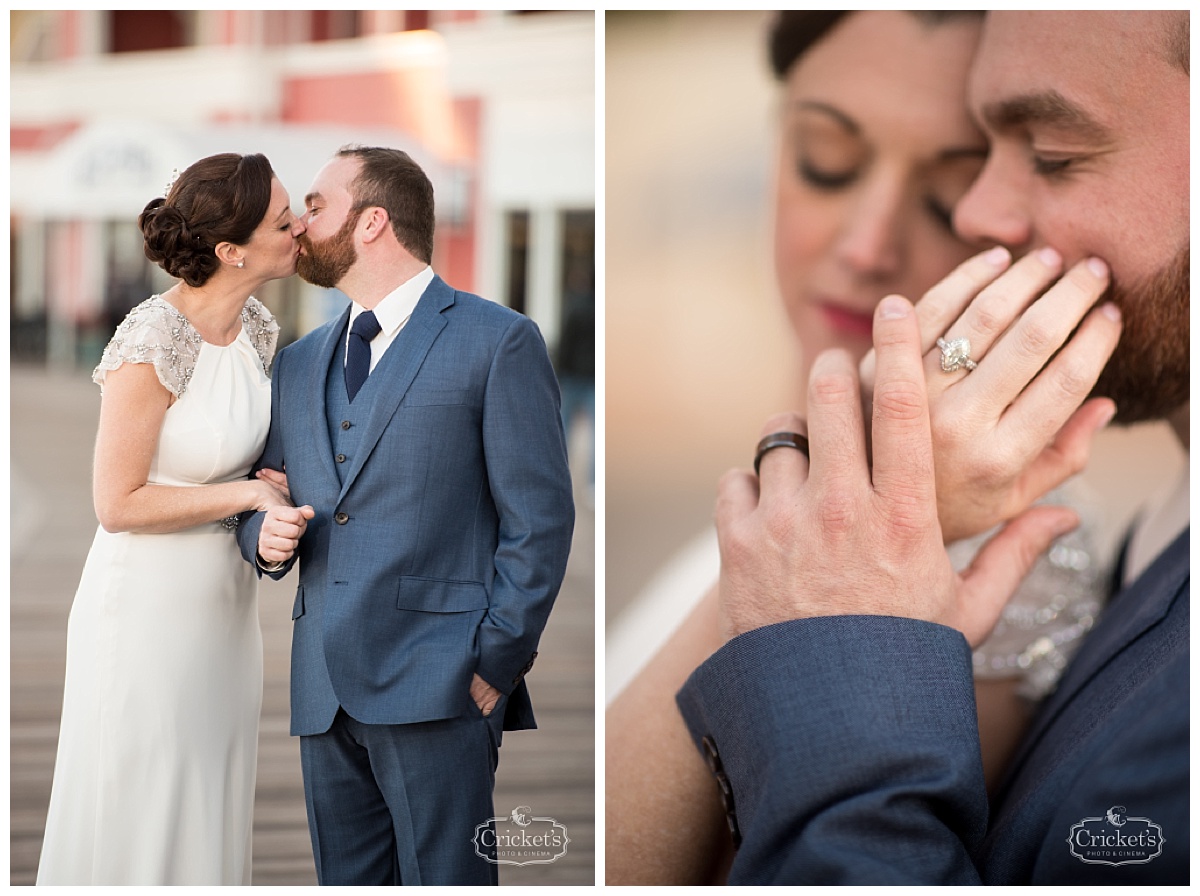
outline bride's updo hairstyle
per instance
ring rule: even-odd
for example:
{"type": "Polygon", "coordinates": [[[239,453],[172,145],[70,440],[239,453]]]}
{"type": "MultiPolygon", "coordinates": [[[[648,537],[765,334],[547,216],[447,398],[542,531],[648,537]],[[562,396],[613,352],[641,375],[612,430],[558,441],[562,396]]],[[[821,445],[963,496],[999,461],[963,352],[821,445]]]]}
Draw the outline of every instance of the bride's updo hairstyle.
{"type": "Polygon", "coordinates": [[[268,213],[274,172],[263,154],[244,155],[228,153],[207,157],[188,167],[168,190],[168,195],[151,200],[137,220],[144,237],[144,252],[150,260],[160,265],[166,272],[193,287],[200,287],[216,272],[220,263],[213,250],[222,242],[244,245],[268,213]]]}

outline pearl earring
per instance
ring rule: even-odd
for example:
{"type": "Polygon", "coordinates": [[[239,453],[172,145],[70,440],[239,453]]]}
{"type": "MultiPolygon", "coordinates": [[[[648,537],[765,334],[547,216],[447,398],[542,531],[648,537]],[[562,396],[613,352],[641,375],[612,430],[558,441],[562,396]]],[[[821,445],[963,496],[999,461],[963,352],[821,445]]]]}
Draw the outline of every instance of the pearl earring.
{"type": "Polygon", "coordinates": [[[237,265],[238,268],[240,269],[244,268],[244,261],[239,261],[237,265]]]}

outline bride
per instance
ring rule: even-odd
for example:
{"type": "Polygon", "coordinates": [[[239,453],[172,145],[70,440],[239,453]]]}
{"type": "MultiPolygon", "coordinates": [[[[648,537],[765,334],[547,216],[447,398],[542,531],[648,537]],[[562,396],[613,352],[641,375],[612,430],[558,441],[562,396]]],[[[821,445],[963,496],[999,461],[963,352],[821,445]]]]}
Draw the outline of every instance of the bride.
{"type": "Polygon", "coordinates": [[[255,571],[242,560],[232,531],[239,513],[290,503],[282,474],[246,478],[265,441],[270,419],[270,370],[279,326],[252,293],[267,281],[293,275],[302,225],[291,211],[289,198],[264,155],[220,154],[194,163],[138,217],[147,256],[181,281],[133,309],[116,331],[92,377],[103,391],[94,467],[94,503],[100,523],[69,615],[63,719],[37,884],[249,884],[258,724],[262,693],[262,643],[258,622],[255,571]]]}

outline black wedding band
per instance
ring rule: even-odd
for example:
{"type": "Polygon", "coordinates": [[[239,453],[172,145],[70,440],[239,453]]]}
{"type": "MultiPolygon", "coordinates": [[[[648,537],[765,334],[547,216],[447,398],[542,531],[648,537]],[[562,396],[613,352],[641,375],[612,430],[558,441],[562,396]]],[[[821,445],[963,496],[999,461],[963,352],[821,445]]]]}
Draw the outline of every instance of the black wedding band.
{"type": "Polygon", "coordinates": [[[761,459],[770,450],[781,447],[793,448],[803,453],[807,459],[809,455],[809,442],[806,436],[793,432],[777,432],[765,436],[757,445],[754,463],[755,474],[758,475],[761,459]]]}

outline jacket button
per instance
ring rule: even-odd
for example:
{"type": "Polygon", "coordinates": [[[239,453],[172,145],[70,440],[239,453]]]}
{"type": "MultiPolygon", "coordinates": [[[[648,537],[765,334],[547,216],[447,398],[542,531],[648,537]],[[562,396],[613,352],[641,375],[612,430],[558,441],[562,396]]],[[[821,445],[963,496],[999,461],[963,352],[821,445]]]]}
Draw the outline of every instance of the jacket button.
{"type": "Polygon", "coordinates": [[[349,518],[348,514],[344,512],[337,512],[334,517],[335,522],[340,525],[344,525],[348,522],[349,518]]]}
{"type": "Polygon", "coordinates": [[[527,663],[512,681],[513,686],[519,684],[521,680],[532,668],[538,653],[535,651],[527,663]]]}
{"type": "Polygon", "coordinates": [[[721,801],[725,812],[727,825],[735,848],[740,846],[742,840],[732,786],[724,769],[715,743],[711,737],[706,736],[700,741],[706,763],[716,779],[720,792],[721,801]]]}
{"type": "Polygon", "coordinates": [[[340,425],[343,430],[347,430],[351,428],[351,423],[347,420],[343,420],[340,425]]]}
{"type": "Polygon", "coordinates": [[[340,453],[336,455],[336,459],[337,463],[344,463],[346,460],[346,455],[340,453]]]}

